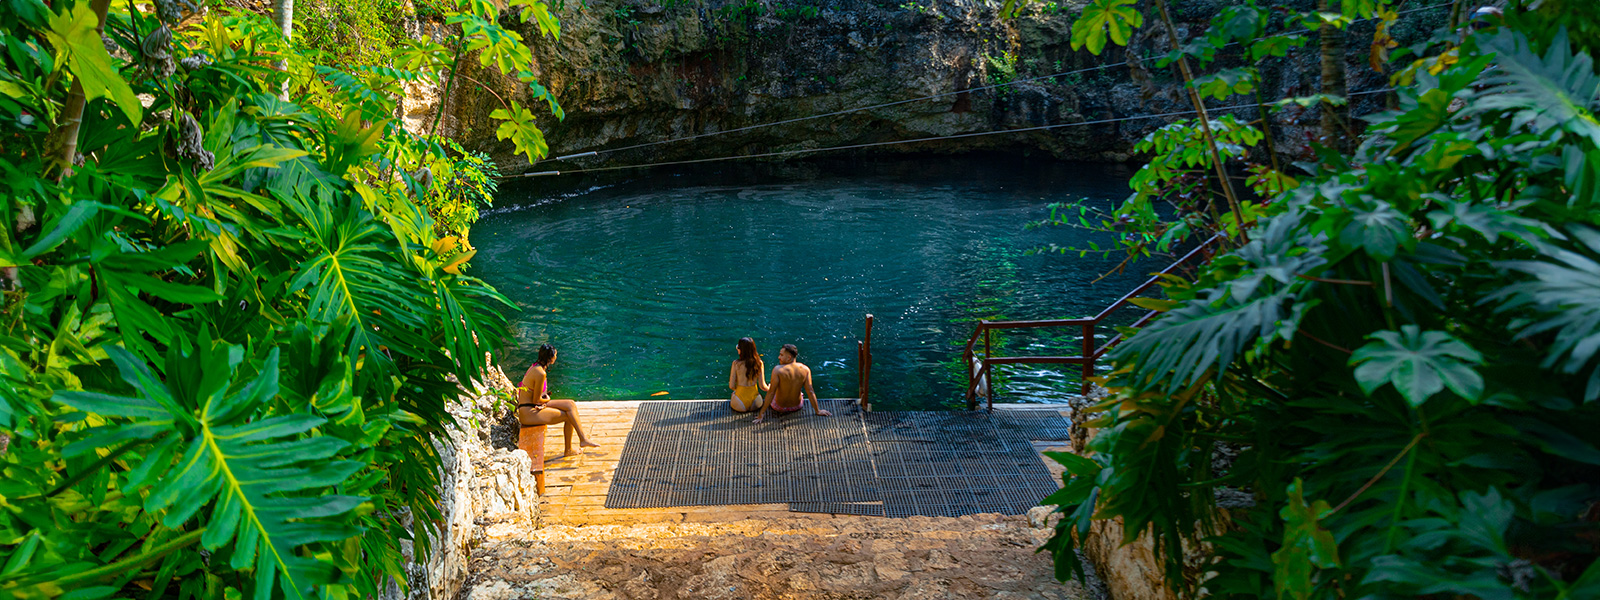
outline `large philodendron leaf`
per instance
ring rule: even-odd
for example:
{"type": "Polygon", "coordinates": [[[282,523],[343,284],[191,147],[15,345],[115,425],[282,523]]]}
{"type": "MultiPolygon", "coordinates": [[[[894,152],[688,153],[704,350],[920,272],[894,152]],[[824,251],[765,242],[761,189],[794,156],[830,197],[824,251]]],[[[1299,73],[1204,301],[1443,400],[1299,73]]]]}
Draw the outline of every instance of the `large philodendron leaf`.
{"type": "Polygon", "coordinates": [[[1416,325],[1403,325],[1400,331],[1381,331],[1368,336],[1372,341],[1352,353],[1350,365],[1358,365],[1353,374],[1361,388],[1369,395],[1384,384],[1391,383],[1412,406],[1419,406],[1432,396],[1447,387],[1467,400],[1476,400],[1483,392],[1483,379],[1472,366],[1482,362],[1482,355],[1470,346],[1444,331],[1423,331],[1416,325]]]}
{"type": "Polygon", "coordinates": [[[285,204],[303,227],[287,234],[296,237],[312,254],[300,263],[300,271],[287,285],[291,291],[304,290],[310,297],[306,315],[317,322],[334,323],[345,317],[355,325],[349,346],[349,357],[360,365],[357,371],[370,373],[369,380],[385,380],[398,373],[394,361],[401,356],[416,358],[427,356],[436,345],[427,339],[428,325],[423,316],[431,305],[415,272],[393,258],[392,237],[372,213],[360,207],[357,199],[345,198],[342,208],[330,203],[286,199],[285,204]]]}
{"type": "Polygon", "coordinates": [[[1236,277],[1165,313],[1113,350],[1111,356],[1115,364],[1132,366],[1134,378],[1140,386],[1158,386],[1169,394],[1188,387],[1213,369],[1223,373],[1246,350],[1272,341],[1292,339],[1306,310],[1315,304],[1299,298],[1304,282],[1299,276],[1317,271],[1327,264],[1321,253],[1326,249],[1320,238],[1303,238],[1296,220],[1279,218],[1269,221],[1251,242],[1217,264],[1243,262],[1246,266],[1236,277]]]}
{"type": "Polygon", "coordinates": [[[184,434],[177,444],[161,444],[130,472],[126,489],[130,492],[148,482],[153,483],[144,508],[159,515],[165,528],[204,530],[199,543],[214,551],[231,545],[230,564],[233,568],[253,571],[253,597],[262,600],[275,597],[274,587],[290,598],[310,597],[314,586],[334,581],[339,572],[332,562],[315,558],[302,551],[309,544],[349,539],[360,535],[360,529],[329,518],[347,514],[366,499],[336,494],[337,487],[363,466],[360,462],[334,459],[349,444],[341,439],[312,433],[325,419],[307,413],[260,414],[278,394],[279,352],[273,348],[254,378],[240,385],[231,381],[243,349],[202,340],[190,355],[168,354],[168,380],[160,382],[142,361],[123,348],[108,348],[123,377],[141,393],[135,397],[117,397],[89,392],[62,392],[55,397],[63,403],[85,411],[126,421],[93,429],[90,437],[74,445],[77,452],[164,433],[184,434]]]}
{"type": "MultiPolygon", "coordinates": [[[[1500,266],[1529,275],[1534,279],[1512,284],[1485,301],[1501,301],[1500,312],[1525,307],[1538,314],[1538,320],[1521,331],[1522,337],[1553,331],[1557,334],[1546,353],[1545,368],[1556,366],[1564,373],[1578,373],[1600,354],[1600,264],[1590,255],[1549,245],[1542,251],[1547,260],[1504,262],[1500,266]]],[[[1574,230],[1571,236],[1593,255],[1600,255],[1600,232],[1587,228],[1574,230]]],[[[1584,396],[1586,402],[1600,399],[1600,364],[1590,368],[1584,396]]]]}
{"type": "Polygon", "coordinates": [[[1555,36],[1543,57],[1534,51],[1527,37],[1513,29],[1506,28],[1485,43],[1486,47],[1495,52],[1497,69],[1488,72],[1487,89],[1474,102],[1473,111],[1510,111],[1515,125],[1531,124],[1533,130],[1542,131],[1558,128],[1589,139],[1592,144],[1600,145],[1600,121],[1593,112],[1600,97],[1600,74],[1595,73],[1593,58],[1572,48],[1564,29],[1555,36]]]}

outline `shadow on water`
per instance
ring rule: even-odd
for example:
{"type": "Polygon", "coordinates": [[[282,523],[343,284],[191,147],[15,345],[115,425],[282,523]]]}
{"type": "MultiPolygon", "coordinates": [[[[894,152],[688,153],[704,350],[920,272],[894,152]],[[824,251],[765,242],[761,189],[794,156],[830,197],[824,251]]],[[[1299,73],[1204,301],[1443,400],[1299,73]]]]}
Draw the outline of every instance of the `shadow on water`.
{"type": "MultiPolygon", "coordinates": [[[[1121,165],[1069,163],[1008,157],[901,157],[730,165],[601,176],[510,181],[471,233],[478,251],[472,270],[519,305],[504,367],[515,377],[528,367],[539,344],[549,341],[562,351],[551,373],[551,394],[583,400],[667,398],[723,398],[737,338],[753,336],[773,368],[780,345],[794,342],[812,371],[821,397],[848,397],[856,394],[856,346],[865,313],[875,313],[873,403],[883,409],[933,409],[960,406],[965,380],[959,354],[977,319],[1071,318],[1092,315],[1148,276],[1157,260],[1096,281],[1121,259],[1028,253],[1040,247],[1114,243],[1108,236],[1065,227],[1027,229],[1025,224],[1045,218],[1050,203],[1086,201],[1105,210],[1127,195],[1128,168],[1121,165]]],[[[1004,402],[1061,402],[1077,388],[1071,369],[1020,368],[1005,373],[1004,402]]],[[[1076,354],[1076,332],[1051,331],[998,337],[1001,348],[1014,354],[1076,354]]]]}

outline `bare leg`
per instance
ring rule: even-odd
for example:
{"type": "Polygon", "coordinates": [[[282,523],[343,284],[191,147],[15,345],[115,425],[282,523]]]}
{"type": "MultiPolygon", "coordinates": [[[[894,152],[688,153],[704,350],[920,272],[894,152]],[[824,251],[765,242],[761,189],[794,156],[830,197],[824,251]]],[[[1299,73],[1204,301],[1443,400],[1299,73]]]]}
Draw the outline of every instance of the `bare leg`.
{"type": "Polygon", "coordinates": [[[576,433],[580,441],[580,447],[598,447],[598,444],[591,442],[586,434],[583,430],[576,409],[576,403],[570,400],[550,400],[544,405],[548,408],[559,410],[565,415],[565,422],[569,424],[576,433]]]}
{"type": "Polygon", "coordinates": [[[563,424],[565,443],[564,456],[573,456],[579,453],[572,448],[572,435],[576,428],[570,417],[569,413],[547,405],[535,412],[531,409],[519,409],[519,420],[525,425],[553,425],[558,423],[563,424]]]}

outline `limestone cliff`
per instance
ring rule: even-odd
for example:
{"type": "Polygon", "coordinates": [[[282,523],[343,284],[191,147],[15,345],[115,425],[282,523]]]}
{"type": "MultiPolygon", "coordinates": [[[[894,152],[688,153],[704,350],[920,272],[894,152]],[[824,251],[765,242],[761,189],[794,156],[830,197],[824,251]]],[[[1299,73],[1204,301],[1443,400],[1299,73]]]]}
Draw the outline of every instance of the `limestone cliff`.
{"type": "MultiPolygon", "coordinates": [[[[544,113],[539,120],[555,156],[674,139],[939,94],[944,96],[822,118],[610,153],[604,156],[538,166],[564,169],[776,152],[1087,122],[1082,126],[869,148],[861,152],[1040,152],[1066,159],[1127,160],[1133,142],[1171,118],[1101,121],[1189,110],[1174,69],[1155,66],[1170,45],[1161,28],[1152,23],[1136,33],[1129,53],[1113,45],[1101,56],[1070,50],[1070,27],[1086,0],[1033,1],[1021,16],[1002,20],[996,0],[569,0],[557,10],[563,23],[560,40],[541,37],[531,24],[516,24],[534,52],[540,81],[554,92],[568,111],[564,121],[544,113]],[[1104,65],[1116,66],[990,89],[986,86],[1104,65]]],[[[488,152],[510,173],[529,169],[526,159],[513,156],[509,142],[496,141],[490,113],[510,99],[542,108],[518,82],[468,60],[446,108],[444,130],[468,148],[488,152]]],[[[1314,44],[1264,68],[1263,96],[1269,100],[1318,90],[1314,44]]],[[[1273,116],[1280,152],[1305,156],[1315,123],[1297,107],[1273,116]]],[[[1200,30],[1227,0],[1172,0],[1181,37],[1200,30]]],[[[1372,27],[1357,25],[1351,30],[1350,90],[1381,88],[1384,77],[1365,67],[1362,39],[1372,27]]],[[[437,91],[414,89],[406,104],[408,121],[431,121],[437,91]]],[[[436,22],[410,25],[414,35],[449,37],[451,30],[436,22]]],[[[1381,95],[1357,97],[1355,115],[1381,108],[1381,95]]],[[[1259,116],[1252,109],[1235,112],[1248,120],[1259,116]]],[[[1396,30],[1404,38],[1409,21],[1396,30]]]]}
{"type": "MultiPolygon", "coordinates": [[[[554,155],[621,147],[938,94],[950,95],[848,114],[625,151],[560,164],[567,168],[763,153],[1023,128],[1186,110],[1188,103],[1176,90],[1170,69],[1157,69],[1154,60],[994,89],[964,90],[1128,60],[1119,47],[1098,56],[1070,50],[1070,27],[1083,1],[1034,2],[1024,16],[1000,19],[1000,2],[975,0],[569,0],[559,13],[563,23],[560,41],[539,37],[531,25],[519,25],[538,59],[540,80],[556,93],[568,111],[564,122],[547,115],[539,118],[554,155]]],[[[1122,160],[1135,140],[1165,120],[1140,120],[871,148],[869,152],[961,152],[989,150],[1048,153],[1061,158],[1122,160]]],[[[473,64],[464,71],[446,112],[446,130],[470,148],[489,152],[510,172],[529,168],[525,159],[512,157],[509,144],[495,139],[489,113],[511,98],[533,105],[515,81],[473,64]]],[[[1268,93],[1314,90],[1314,69],[1297,67],[1292,61],[1271,76],[1268,93]]],[[[1216,1],[1181,2],[1185,23],[1198,27],[1216,10],[1216,1]]],[[[1134,44],[1150,57],[1165,49],[1166,39],[1146,31],[1134,44]]],[[[431,99],[425,94],[410,104],[415,114],[431,114],[431,99]]],[[[418,33],[447,35],[443,29],[423,25],[418,33]]]]}

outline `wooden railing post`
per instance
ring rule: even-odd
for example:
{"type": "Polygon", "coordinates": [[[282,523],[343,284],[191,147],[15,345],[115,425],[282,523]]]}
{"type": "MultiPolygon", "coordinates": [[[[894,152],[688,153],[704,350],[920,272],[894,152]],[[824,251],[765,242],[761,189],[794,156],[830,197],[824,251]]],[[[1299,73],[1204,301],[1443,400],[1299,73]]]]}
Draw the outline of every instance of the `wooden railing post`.
{"type": "Polygon", "coordinates": [[[864,341],[858,341],[858,351],[857,355],[858,373],[858,399],[864,400],[866,393],[867,380],[866,367],[866,353],[864,341]]]}
{"type": "Polygon", "coordinates": [[[859,401],[863,411],[870,411],[870,374],[873,360],[871,350],[871,339],[874,317],[871,313],[865,315],[865,335],[861,346],[860,379],[859,401]]]}
{"type": "Polygon", "coordinates": [[[993,379],[993,371],[989,362],[992,357],[992,329],[985,328],[985,335],[984,359],[979,380],[984,383],[984,394],[987,407],[992,411],[992,396],[995,385],[993,379]]]}
{"type": "Polygon", "coordinates": [[[1082,364],[1081,385],[1081,393],[1087,397],[1090,387],[1089,378],[1093,377],[1096,363],[1094,336],[1095,332],[1095,324],[1091,322],[1083,325],[1082,356],[1087,360],[1082,364]]]}

